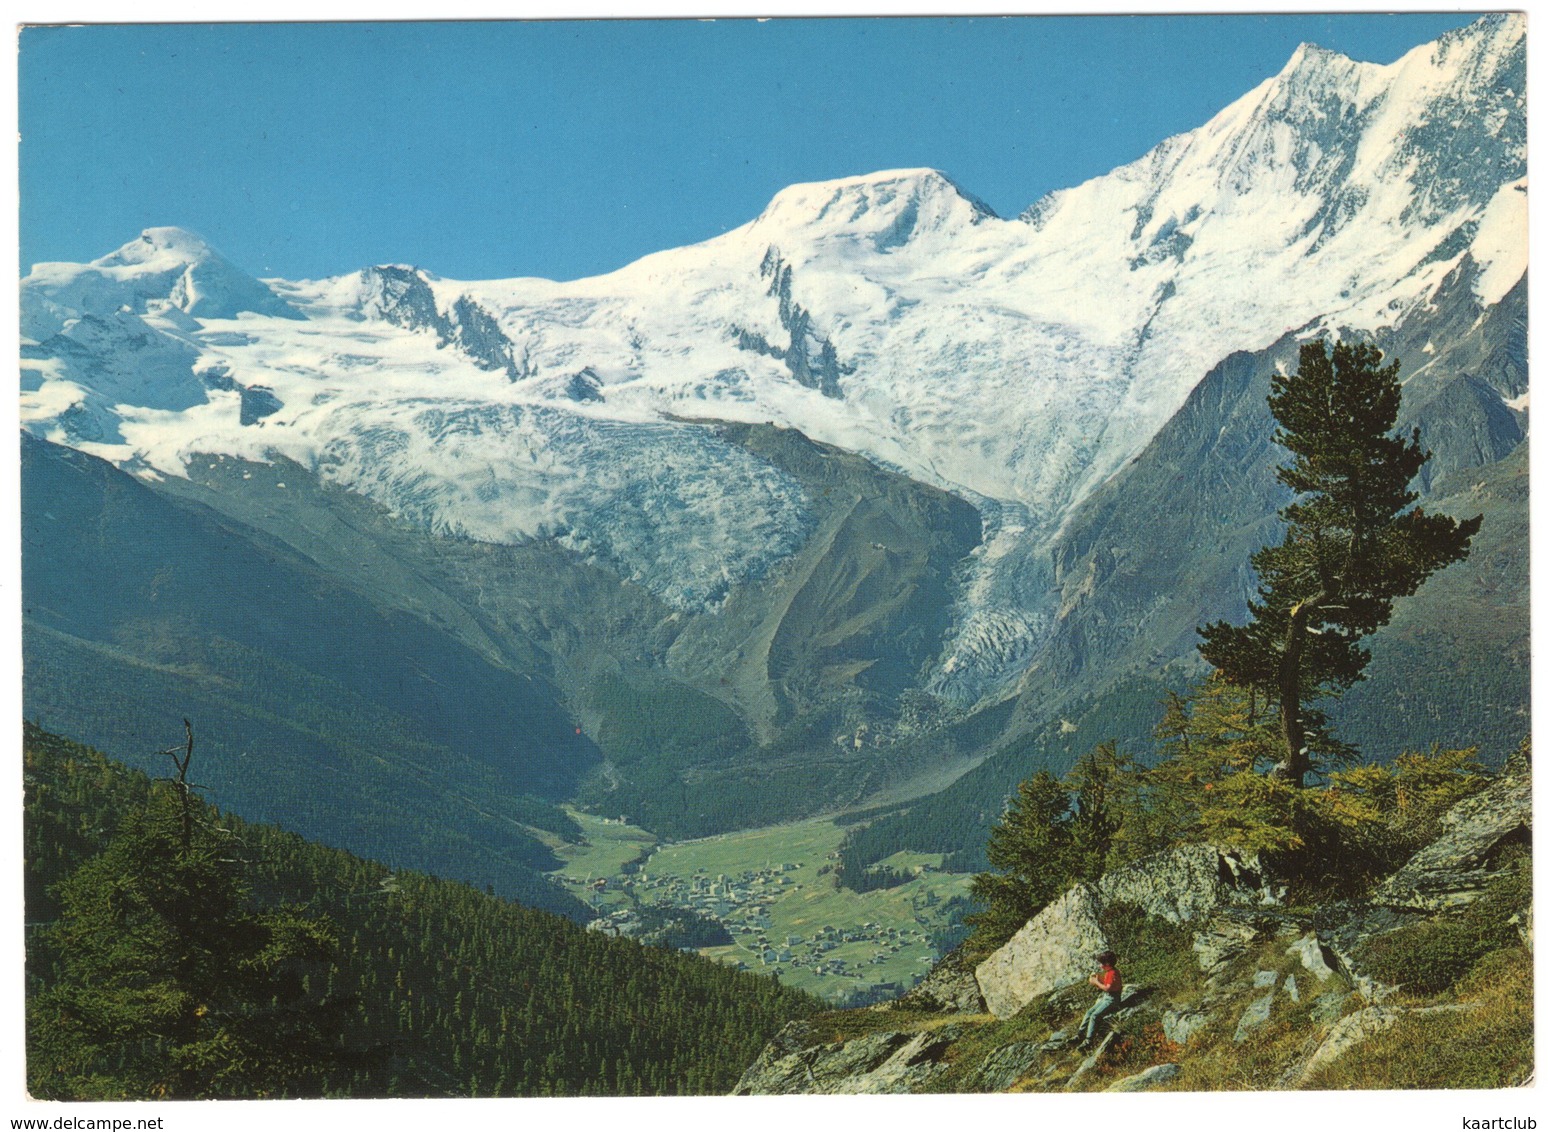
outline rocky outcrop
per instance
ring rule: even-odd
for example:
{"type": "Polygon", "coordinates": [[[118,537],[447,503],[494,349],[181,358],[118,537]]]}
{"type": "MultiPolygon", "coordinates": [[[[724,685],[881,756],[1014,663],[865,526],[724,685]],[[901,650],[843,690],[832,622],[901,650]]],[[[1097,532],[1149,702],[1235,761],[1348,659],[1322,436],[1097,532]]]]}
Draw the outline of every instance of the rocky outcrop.
{"type": "Polygon", "coordinates": [[[1331,1064],[1360,1044],[1392,1027],[1405,1016],[1423,1017],[1428,1015],[1465,1013],[1472,1005],[1463,1003],[1411,1009],[1387,1005],[1373,1005],[1342,1017],[1333,1022],[1310,1057],[1287,1072],[1281,1082],[1284,1087],[1297,1087],[1309,1083],[1317,1071],[1331,1064]]]}
{"type": "Polygon", "coordinates": [[[1098,1064],[1113,1042],[1115,1035],[1113,1031],[1109,1031],[1102,1039],[1093,1052],[1082,1061],[1066,1083],[1066,1087],[1072,1086],[1095,1069],[1098,1064]]]}
{"type": "Polygon", "coordinates": [[[1286,950],[1286,954],[1298,958],[1306,971],[1317,978],[1319,982],[1325,981],[1335,973],[1333,967],[1329,962],[1330,955],[1321,943],[1315,932],[1309,932],[1292,943],[1286,950]]]}
{"type": "Polygon", "coordinates": [[[987,1008],[971,965],[963,959],[960,949],[947,954],[939,961],[926,978],[899,999],[897,1005],[909,1009],[969,1014],[980,1014],[987,1008]]]}
{"type": "MultiPolygon", "coordinates": [[[[1371,905],[1363,902],[1347,902],[1322,908],[1314,917],[1311,934],[1329,965],[1346,979],[1369,1002],[1381,1002],[1396,992],[1396,988],[1376,980],[1361,968],[1355,956],[1362,945],[1372,939],[1412,925],[1425,919],[1425,915],[1418,912],[1371,905]]],[[[1299,941],[1296,946],[1308,946],[1299,941]]]]}
{"type": "Polygon", "coordinates": [[[998,1048],[989,1054],[972,1078],[973,1087],[984,1092],[1002,1092],[1033,1072],[1045,1050],[1045,1043],[1015,1042],[998,1048]]]}
{"type": "Polygon", "coordinates": [[[1531,817],[1531,775],[1519,761],[1514,762],[1484,790],[1458,803],[1443,819],[1443,835],[1414,855],[1400,870],[1381,885],[1372,896],[1373,904],[1432,912],[1458,907],[1476,899],[1489,881],[1502,872],[1497,862],[1505,849],[1513,845],[1530,846],[1531,817]]]}
{"type": "Polygon", "coordinates": [[[1200,970],[1212,978],[1221,974],[1231,962],[1257,944],[1276,933],[1279,926],[1277,921],[1254,908],[1228,906],[1218,909],[1194,934],[1192,948],[1200,970]]]}
{"type": "Polygon", "coordinates": [[[1252,857],[1203,845],[1190,845],[1150,857],[1105,875],[1096,884],[1097,893],[1103,903],[1129,903],[1173,923],[1197,920],[1226,903],[1261,905],[1276,903],[1279,894],[1266,880],[1252,857]]]}
{"type": "Polygon", "coordinates": [[[528,375],[517,361],[515,346],[503,332],[494,316],[467,296],[459,296],[446,312],[441,310],[435,293],[423,272],[416,268],[394,265],[366,267],[361,273],[362,293],[359,308],[360,316],[379,318],[408,330],[428,330],[434,332],[441,347],[455,347],[481,369],[491,371],[503,370],[512,382],[528,375]]]}
{"type": "Polygon", "coordinates": [[[1402,1013],[1397,1008],[1384,1006],[1371,1006],[1339,1019],[1331,1026],[1323,1040],[1305,1063],[1286,1074],[1283,1083],[1288,1087],[1295,1087],[1307,1081],[1317,1070],[1339,1058],[1351,1048],[1394,1025],[1402,1013]]]}
{"type": "Polygon", "coordinates": [[[914,1092],[944,1068],[942,1057],[963,1031],[959,1025],[918,1032],[880,1031],[842,1042],[811,1043],[811,1028],[801,1021],[788,1024],[741,1077],[732,1095],[825,1094],[881,1094],[914,1092]]]}
{"type": "Polygon", "coordinates": [[[831,341],[816,331],[810,312],[792,298],[792,269],[775,248],[769,247],[760,266],[760,275],[769,281],[767,294],[778,300],[778,323],[789,339],[789,348],[778,347],[762,334],[744,327],[733,326],[730,332],[740,348],[784,361],[795,381],[834,399],[843,397],[839,379],[853,369],[841,364],[831,341]]]}
{"type": "Polygon", "coordinates": [[[1211,1020],[1211,1015],[1201,1007],[1166,1011],[1162,1014],[1161,1023],[1164,1036],[1173,1043],[1183,1047],[1196,1033],[1204,1028],[1211,1020]]]}
{"type": "MultiPolygon", "coordinates": [[[[890,1007],[876,1007],[853,1028],[887,1028],[823,1045],[811,1023],[788,1026],[738,1085],[738,1093],[878,1093],[920,1091],[1113,1091],[1214,1087],[1220,1062],[1258,1063],[1252,1078],[1262,1088],[1329,1087],[1328,1068],[1407,1018],[1450,1017],[1481,1009],[1475,989],[1424,1004],[1371,977],[1357,962],[1373,940],[1432,923],[1454,921],[1458,899],[1513,867],[1507,849],[1530,838],[1529,770],[1517,762],[1445,816],[1442,834],[1379,888],[1383,901],[1347,900],[1305,912],[1284,907],[1274,886],[1251,861],[1209,847],[1187,846],[1074,887],[1035,916],[1002,948],[972,968],[959,950],[943,960],[931,978],[890,1007]],[[1077,1046],[1079,1014],[1093,994],[1083,984],[1096,953],[1109,945],[1102,925],[1115,929],[1133,908],[1188,928],[1181,933],[1145,923],[1150,945],[1168,948],[1156,986],[1127,986],[1122,1004],[1106,1017],[1098,1047],[1077,1046]],[[1190,954],[1203,978],[1186,971],[1190,954]],[[1398,903],[1399,893],[1424,897],[1398,903]],[[924,1012],[955,1013],[948,1020],[924,1012]]],[[[1509,919],[1527,939],[1530,935],[1530,905],[1509,919]]],[[[1450,1026],[1415,1028],[1427,1042],[1450,1026]]],[[[1377,1043],[1390,1061],[1395,1034],[1377,1043]]]]}
{"type": "MultiPolygon", "coordinates": [[[[1109,946],[1098,920],[1104,907],[1125,903],[1174,923],[1198,921],[1225,907],[1252,909],[1274,904],[1279,895],[1248,857],[1196,844],[1161,853],[1105,875],[1096,885],[1078,884],[1031,919],[1012,939],[978,966],[975,973],[986,1006],[996,1017],[1008,1017],[1039,996],[1085,980],[1092,971],[1092,956],[1109,946]]],[[[1207,944],[1200,965],[1207,968],[1256,937],[1257,929],[1251,922],[1232,932],[1230,923],[1218,932],[1225,944],[1217,947],[1207,944]]]]}
{"type": "Polygon", "coordinates": [[[1271,990],[1267,994],[1253,1000],[1242,1014],[1233,1038],[1236,1043],[1241,1043],[1249,1036],[1252,1030],[1268,1021],[1272,1013],[1275,992],[1271,990]]]}

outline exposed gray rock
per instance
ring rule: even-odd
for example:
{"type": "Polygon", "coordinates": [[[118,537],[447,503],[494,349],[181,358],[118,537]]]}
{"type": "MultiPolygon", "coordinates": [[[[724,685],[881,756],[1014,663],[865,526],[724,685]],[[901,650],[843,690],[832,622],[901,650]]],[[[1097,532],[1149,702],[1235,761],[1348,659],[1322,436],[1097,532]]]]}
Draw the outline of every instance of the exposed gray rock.
{"type": "MultiPolygon", "coordinates": [[[[1011,1016],[1036,997],[1085,980],[1093,970],[1092,955],[1108,946],[1097,919],[1103,908],[1114,903],[1133,904],[1149,914],[1177,923],[1203,918],[1225,906],[1256,907],[1275,902],[1276,894],[1250,859],[1209,846],[1193,845],[1155,855],[1108,874],[1095,885],[1078,884],[1031,919],[1015,936],[976,968],[975,975],[987,1009],[998,1017],[1011,1016]]],[[[1206,971],[1259,935],[1259,928],[1223,928],[1225,944],[1200,960],[1206,971]]]]}
{"type": "Polygon", "coordinates": [[[1253,984],[1254,989],[1271,988],[1278,984],[1278,973],[1271,970],[1260,970],[1254,973],[1253,984]]]}
{"type": "Polygon", "coordinates": [[[1399,987],[1385,983],[1356,969],[1351,964],[1346,967],[1348,977],[1358,993],[1369,1003],[1383,1003],[1398,993],[1399,987]]]}
{"type": "Polygon", "coordinates": [[[1247,950],[1249,946],[1262,940],[1271,928],[1253,915],[1220,914],[1213,917],[1195,934],[1192,945],[1201,971],[1208,975],[1216,975],[1229,963],[1247,950]]]}
{"type": "Polygon", "coordinates": [[[1438,911],[1465,905],[1478,897],[1487,883],[1502,871],[1496,864],[1500,851],[1511,844],[1529,844],[1531,823],[1531,775],[1521,771],[1517,762],[1515,772],[1501,774],[1482,791],[1456,804],[1441,820],[1445,831],[1440,838],[1418,851],[1400,870],[1377,887],[1372,902],[1393,907],[1438,911]]]}
{"type": "Polygon", "coordinates": [[[1335,1022],[1316,1050],[1287,1083],[1293,1087],[1306,1083],[1316,1071],[1341,1057],[1345,1052],[1369,1038],[1389,1028],[1397,1022],[1403,1012],[1398,1008],[1378,1005],[1368,1007],[1335,1022]]]}
{"type": "Polygon", "coordinates": [[[834,399],[843,397],[839,379],[853,368],[840,363],[832,342],[813,328],[811,313],[792,299],[792,269],[775,248],[769,247],[760,266],[760,274],[769,281],[768,295],[778,298],[778,323],[789,336],[790,346],[784,349],[772,343],[763,334],[741,327],[731,327],[732,336],[740,348],[784,361],[793,377],[802,384],[834,399]]]}
{"type": "Polygon", "coordinates": [[[1241,1017],[1233,1040],[1238,1043],[1244,1041],[1252,1029],[1265,1023],[1272,1013],[1273,994],[1271,993],[1253,1001],[1241,1017]]]}
{"type": "Polygon", "coordinates": [[[806,1060],[799,1055],[813,1048],[809,1023],[798,1020],[788,1023],[778,1031],[744,1073],[733,1090],[734,1095],[790,1093],[804,1091],[804,1086],[814,1080],[806,1060]]]}
{"type": "Polygon", "coordinates": [[[862,1074],[846,1074],[844,1078],[823,1091],[839,1094],[889,1094],[913,1092],[946,1067],[941,1057],[960,1033],[954,1030],[950,1034],[940,1031],[917,1033],[876,1067],[862,1074]]]}
{"type": "Polygon", "coordinates": [[[396,265],[366,267],[361,273],[364,294],[359,307],[360,316],[376,317],[406,329],[434,331],[441,346],[454,346],[480,368],[486,370],[504,370],[512,382],[526,376],[515,360],[515,347],[501,330],[495,317],[467,296],[460,296],[447,312],[441,311],[435,294],[422,270],[396,265]]]}
{"type": "Polygon", "coordinates": [[[1300,1003],[1300,995],[1298,986],[1294,973],[1287,976],[1283,985],[1283,989],[1293,1002],[1300,1003]]]}
{"type": "MultiPolygon", "coordinates": [[[[811,1074],[815,1085],[832,1086],[846,1079],[867,1074],[881,1067],[913,1039],[914,1035],[901,1032],[888,1031],[865,1035],[843,1043],[833,1043],[819,1048],[816,1056],[811,1056],[813,1051],[802,1051],[806,1067],[811,1074]]],[[[828,1091],[824,1088],[815,1091],[828,1091]]]]}
{"type": "Polygon", "coordinates": [[[961,1035],[960,1027],[950,1026],[918,1033],[888,1031],[869,1034],[842,1043],[806,1044],[811,1030],[802,1023],[792,1023],[783,1029],[742,1076],[732,1095],[766,1095],[808,1093],[901,1093],[913,1091],[943,1069],[941,1054],[961,1035]]]}
{"type": "Polygon", "coordinates": [[[1110,1026],[1137,1013],[1151,994],[1151,988],[1140,984],[1132,984],[1124,987],[1118,1007],[1106,1017],[1105,1022],[1110,1026]]]}
{"type": "Polygon", "coordinates": [[[1149,1068],[1139,1073],[1122,1079],[1109,1087],[1106,1092],[1136,1092],[1145,1091],[1156,1086],[1176,1079],[1182,1071],[1177,1063],[1163,1063],[1149,1068]]]}
{"type": "Polygon", "coordinates": [[[997,1017],[1008,1017],[1039,996],[1085,980],[1093,970],[1093,956],[1108,946],[1097,920],[1099,905],[1095,889],[1080,883],[1035,916],[1004,945],[976,967],[976,978],[989,1011],[997,1017]]]}
{"type": "Polygon", "coordinates": [[[1067,1086],[1072,1086],[1086,1074],[1092,1070],[1114,1039],[1114,1033],[1109,1031],[1090,1055],[1082,1061],[1067,1082],[1067,1086]]]}
{"type": "Polygon", "coordinates": [[[1319,927],[1316,933],[1326,955],[1331,957],[1335,970],[1345,978],[1370,1002],[1381,1002],[1396,992],[1396,988],[1377,980],[1362,970],[1354,957],[1361,945],[1370,940],[1422,921],[1427,917],[1420,912],[1365,905],[1343,905],[1336,909],[1329,909],[1324,918],[1326,926],[1319,927]]]}
{"type": "Polygon", "coordinates": [[[1287,949],[1286,954],[1294,956],[1299,959],[1303,967],[1320,981],[1325,981],[1335,973],[1328,961],[1329,957],[1316,933],[1310,932],[1300,938],[1287,949]]]}
{"type": "Polygon", "coordinates": [[[926,978],[899,999],[897,1005],[904,1008],[972,1014],[982,1013],[985,1009],[984,999],[973,970],[960,959],[960,951],[953,951],[942,958],[926,978]]]}
{"type": "Polygon", "coordinates": [[[261,386],[246,387],[238,385],[239,399],[239,423],[244,426],[249,426],[280,411],[284,406],[269,387],[261,386]]]}
{"type": "Polygon", "coordinates": [[[1344,1005],[1349,997],[1349,993],[1333,991],[1318,996],[1311,1010],[1312,1021],[1325,1024],[1335,1021],[1342,1015],[1344,1005]]]}
{"type": "Polygon", "coordinates": [[[1016,1042],[993,1050],[970,1078],[971,1088],[986,1092],[1001,1092],[1008,1089],[1019,1080],[1029,1075],[1037,1064],[1045,1043],[1016,1042]]]}
{"type": "Polygon", "coordinates": [[[1163,1032],[1168,1040],[1180,1046],[1187,1044],[1191,1037],[1207,1025],[1211,1018],[1211,1014],[1199,1009],[1169,1010],[1163,1013],[1161,1021],[1163,1032]]]}
{"type": "Polygon", "coordinates": [[[1177,923],[1199,919],[1226,902],[1272,903],[1276,897],[1272,888],[1266,884],[1253,859],[1207,845],[1190,845],[1152,856],[1104,876],[1096,885],[1102,903],[1134,903],[1147,913],[1177,923]]]}

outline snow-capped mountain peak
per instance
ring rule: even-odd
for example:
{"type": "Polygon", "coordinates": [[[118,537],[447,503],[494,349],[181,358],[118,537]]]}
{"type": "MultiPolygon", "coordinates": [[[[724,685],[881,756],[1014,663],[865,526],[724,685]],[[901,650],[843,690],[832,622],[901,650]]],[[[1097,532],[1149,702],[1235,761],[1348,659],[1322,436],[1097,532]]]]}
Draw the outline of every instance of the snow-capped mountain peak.
{"type": "Polygon", "coordinates": [[[39,432],[174,473],[192,452],[282,453],[433,528],[496,541],[552,533],[686,607],[773,566],[803,532],[803,499],[788,482],[686,421],[773,421],[981,502],[991,521],[978,575],[964,582],[961,642],[951,669],[972,692],[1003,678],[1040,628],[1015,572],[1091,492],[1143,450],[1211,368],[1232,351],[1258,351],[1313,323],[1376,332],[1422,314],[1447,279],[1468,273],[1479,306],[1497,302],[1525,273],[1524,19],[1491,16],[1383,67],[1303,44],[1283,69],[1205,123],[1111,173],[1047,196],[1019,220],[1000,219],[935,169],[905,169],[787,187],[750,223],[696,246],[661,251],[606,276],[561,283],[530,278],[464,283],[393,265],[314,282],[259,284],[187,232],[157,228],[94,264],[42,264],[22,284],[26,332],[40,342],[83,317],[190,316],[151,401],[132,399],[135,383],[121,371],[111,399],[90,383],[113,368],[64,353],[136,341],[133,325],[93,329],[28,362],[23,419],[39,432]],[[663,556],[644,528],[667,529],[690,513],[719,516],[723,527],[693,527],[692,552],[663,556]],[[730,546],[752,535],[771,551],[719,580],[730,546]],[[734,467],[751,503],[719,500],[716,468],[734,467]],[[669,484],[651,475],[680,449],[669,484]],[[651,461],[619,462],[619,451],[650,451],[651,461]],[[172,371],[217,377],[175,384],[172,371]]]}
{"type": "Polygon", "coordinates": [[[750,227],[749,232],[776,237],[775,241],[838,239],[863,242],[879,252],[894,248],[921,236],[948,234],[995,217],[993,211],[958,187],[948,176],[934,169],[888,170],[870,175],[794,185],[780,191],[750,227]]]}
{"type": "Polygon", "coordinates": [[[92,266],[103,268],[124,267],[141,267],[159,271],[175,267],[183,270],[219,257],[199,235],[177,227],[155,227],[144,230],[138,239],[130,241],[115,251],[94,261],[92,266]]]}
{"type": "Polygon", "coordinates": [[[262,282],[238,268],[197,235],[177,227],[147,228],[138,238],[88,264],[39,263],[22,283],[22,334],[39,342],[63,329],[71,319],[85,315],[109,316],[123,311],[142,315],[174,310],[199,318],[231,318],[245,311],[280,318],[301,317],[262,282]]]}

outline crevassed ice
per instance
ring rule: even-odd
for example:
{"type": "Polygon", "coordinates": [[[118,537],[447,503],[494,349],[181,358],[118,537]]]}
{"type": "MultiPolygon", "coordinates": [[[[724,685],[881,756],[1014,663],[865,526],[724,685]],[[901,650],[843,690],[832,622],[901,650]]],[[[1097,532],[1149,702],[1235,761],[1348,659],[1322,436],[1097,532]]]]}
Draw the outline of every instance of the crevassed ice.
{"type": "Polygon", "coordinates": [[[619,422],[584,416],[551,406],[421,400],[336,406],[323,425],[317,468],[321,477],[349,488],[439,533],[501,544],[548,537],[650,591],[675,608],[694,611],[719,608],[733,586],[762,578],[778,562],[801,548],[813,522],[802,486],[782,471],[721,439],[710,428],[688,424],[619,422]]]}

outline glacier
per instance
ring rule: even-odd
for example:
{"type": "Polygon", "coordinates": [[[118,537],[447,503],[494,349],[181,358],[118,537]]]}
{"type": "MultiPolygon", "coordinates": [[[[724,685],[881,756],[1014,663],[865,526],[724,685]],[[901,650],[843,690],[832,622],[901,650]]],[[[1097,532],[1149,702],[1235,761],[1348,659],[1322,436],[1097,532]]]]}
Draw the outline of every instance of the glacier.
{"type": "Polygon", "coordinates": [[[1101,177],[1050,194],[1013,219],[998,216],[936,169],[903,169],[786,188],[751,222],[699,245],[662,251],[596,279],[455,281],[407,265],[382,265],[323,280],[253,280],[191,233],[157,228],[90,265],[39,264],[23,282],[23,427],[149,476],[178,476],[197,454],[294,460],[429,531],[498,543],[551,537],[686,612],[714,612],[733,588],[765,576],[802,545],[811,521],[799,484],[716,434],[715,422],[774,422],[966,498],[985,515],[985,539],[958,581],[956,626],[930,686],[966,703],[1008,689],[1033,657],[1054,610],[1026,567],[1081,501],[1138,454],[1221,358],[1299,334],[1376,332],[1420,316],[1445,280],[1466,267],[1480,308],[1495,304],[1525,273],[1525,18],[1493,14],[1382,66],[1305,45],[1274,75],[1198,128],[1101,177]]]}

